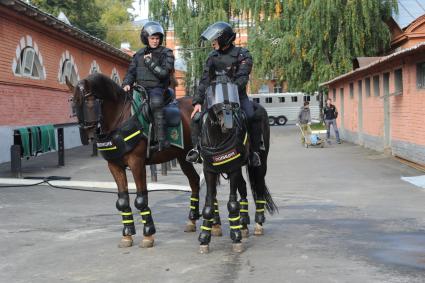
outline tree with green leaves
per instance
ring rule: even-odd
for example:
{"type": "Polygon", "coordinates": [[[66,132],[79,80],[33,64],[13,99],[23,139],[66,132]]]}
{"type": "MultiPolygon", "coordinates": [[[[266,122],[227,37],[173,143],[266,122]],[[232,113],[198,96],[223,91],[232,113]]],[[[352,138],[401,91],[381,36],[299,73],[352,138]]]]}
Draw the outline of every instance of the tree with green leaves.
{"type": "Polygon", "coordinates": [[[30,0],[31,4],[36,6],[42,10],[55,16],[58,16],[61,11],[65,14],[71,23],[80,29],[92,35],[101,39],[105,39],[106,33],[106,26],[100,22],[101,14],[101,9],[96,5],[95,1],[77,0],[30,0]]]}
{"type": "Polygon", "coordinates": [[[105,40],[106,41],[119,49],[122,42],[128,42],[133,50],[139,49],[142,45],[140,41],[140,28],[136,26],[132,23],[134,17],[127,11],[132,8],[132,0],[95,0],[96,4],[102,11],[100,21],[101,25],[105,26],[107,30],[105,40]]]}
{"type": "Polygon", "coordinates": [[[184,56],[188,64],[187,87],[190,93],[194,85],[193,78],[199,78],[208,51],[198,48],[198,40],[201,33],[208,25],[219,20],[237,23],[237,19],[244,20],[248,23],[249,38],[248,47],[254,58],[253,76],[257,82],[272,77],[279,82],[287,81],[289,90],[312,92],[319,89],[319,83],[351,70],[351,60],[356,57],[381,55],[389,46],[390,33],[386,22],[397,9],[397,0],[270,0],[266,1],[254,0],[226,0],[222,1],[206,0],[177,0],[174,6],[170,0],[149,0],[151,18],[166,24],[172,23],[180,45],[184,48],[184,56]]]}

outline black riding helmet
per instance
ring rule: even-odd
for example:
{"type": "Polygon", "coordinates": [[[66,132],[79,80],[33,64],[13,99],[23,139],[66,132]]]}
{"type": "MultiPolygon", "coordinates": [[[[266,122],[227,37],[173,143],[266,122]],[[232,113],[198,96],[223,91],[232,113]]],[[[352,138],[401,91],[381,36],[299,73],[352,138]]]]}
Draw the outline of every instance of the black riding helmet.
{"type": "Polygon", "coordinates": [[[217,39],[220,49],[224,48],[225,46],[229,45],[235,40],[236,36],[236,34],[228,23],[224,22],[216,22],[208,27],[201,35],[201,40],[203,40],[212,41],[217,39]]]}
{"type": "Polygon", "coordinates": [[[164,30],[161,25],[157,22],[153,21],[150,21],[145,23],[141,31],[140,37],[143,44],[146,44],[144,45],[148,46],[148,37],[156,34],[160,36],[160,41],[159,45],[163,45],[162,44],[164,36],[164,30]]]}

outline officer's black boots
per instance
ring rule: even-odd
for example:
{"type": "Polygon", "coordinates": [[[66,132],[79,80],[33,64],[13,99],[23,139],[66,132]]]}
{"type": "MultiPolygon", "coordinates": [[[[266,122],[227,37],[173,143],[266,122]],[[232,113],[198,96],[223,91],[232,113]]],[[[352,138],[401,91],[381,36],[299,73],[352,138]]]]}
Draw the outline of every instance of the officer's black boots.
{"type": "Polygon", "coordinates": [[[164,150],[166,148],[170,146],[169,142],[166,138],[166,123],[163,111],[162,109],[157,109],[154,113],[155,128],[157,132],[158,146],[158,151],[164,150]]]}
{"type": "Polygon", "coordinates": [[[256,124],[260,124],[255,122],[251,122],[249,128],[250,143],[251,147],[249,158],[249,165],[253,167],[257,167],[261,166],[261,160],[259,152],[260,151],[261,135],[261,126],[256,124]]]}
{"type": "Polygon", "coordinates": [[[198,149],[199,141],[199,137],[201,133],[201,113],[197,112],[194,116],[191,122],[191,134],[192,144],[194,148],[189,151],[186,157],[186,161],[193,163],[202,163],[202,161],[200,157],[200,153],[198,149]]]}

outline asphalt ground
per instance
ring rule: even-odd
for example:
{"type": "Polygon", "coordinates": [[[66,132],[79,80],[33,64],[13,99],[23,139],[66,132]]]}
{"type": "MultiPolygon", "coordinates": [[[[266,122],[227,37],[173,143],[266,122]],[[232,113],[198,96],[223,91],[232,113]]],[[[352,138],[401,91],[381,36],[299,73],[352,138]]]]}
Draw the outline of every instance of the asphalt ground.
{"type": "MultiPolygon", "coordinates": [[[[142,225],[138,224],[135,246],[121,250],[117,246],[121,236],[121,218],[115,207],[116,194],[109,194],[60,190],[44,186],[17,188],[0,188],[0,282],[400,282],[425,282],[425,191],[399,179],[404,176],[416,176],[425,174],[380,153],[348,143],[330,145],[323,148],[305,148],[300,145],[298,129],[294,126],[272,127],[271,147],[267,182],[280,211],[277,215],[267,217],[264,237],[251,236],[243,242],[245,251],[239,254],[233,253],[228,226],[226,206],[228,195],[228,183],[222,183],[218,196],[223,224],[223,237],[212,238],[209,254],[199,254],[198,233],[183,233],[187,217],[190,193],[184,192],[151,192],[149,199],[157,230],[154,249],[143,249],[136,246],[141,239],[142,225]]],[[[53,153],[23,162],[24,176],[66,176],[79,181],[113,181],[101,157],[90,157],[90,148],[84,147],[66,151],[66,167],[56,167],[57,157],[53,153]]],[[[186,179],[178,169],[174,169],[165,176],[158,175],[159,183],[187,185],[186,179]]],[[[0,177],[10,176],[8,163],[0,166],[0,177]]],[[[254,215],[253,199],[249,197],[251,219],[254,215]]]]}

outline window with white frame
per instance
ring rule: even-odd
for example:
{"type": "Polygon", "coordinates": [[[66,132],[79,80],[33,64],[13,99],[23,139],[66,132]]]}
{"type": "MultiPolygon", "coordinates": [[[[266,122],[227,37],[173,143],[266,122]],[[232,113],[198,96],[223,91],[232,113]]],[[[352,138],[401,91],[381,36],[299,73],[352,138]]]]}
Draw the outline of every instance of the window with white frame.
{"type": "Polygon", "coordinates": [[[120,76],[119,76],[118,72],[115,67],[114,67],[112,71],[111,78],[114,81],[119,85],[121,84],[120,76]]]}
{"type": "Polygon", "coordinates": [[[78,77],[76,71],[74,67],[74,64],[70,61],[72,60],[65,60],[65,61],[62,66],[62,71],[61,80],[59,80],[63,83],[66,82],[66,78],[65,80],[66,76],[70,82],[74,85],[76,85],[78,81],[78,77]]]}
{"type": "Polygon", "coordinates": [[[76,85],[79,80],[80,80],[77,66],[72,55],[70,55],[69,51],[65,51],[62,55],[59,64],[58,81],[62,84],[66,82],[66,76],[71,83],[71,84],[76,85]]]}
{"type": "Polygon", "coordinates": [[[91,64],[89,74],[100,73],[101,73],[100,68],[100,67],[96,61],[94,60],[91,64]]]}
{"type": "Polygon", "coordinates": [[[16,49],[16,56],[13,61],[12,65],[12,69],[15,76],[27,77],[27,78],[44,80],[46,77],[46,73],[45,69],[43,65],[43,58],[39,52],[37,44],[33,42],[32,37],[27,35],[28,36],[22,37],[16,49]]]}

